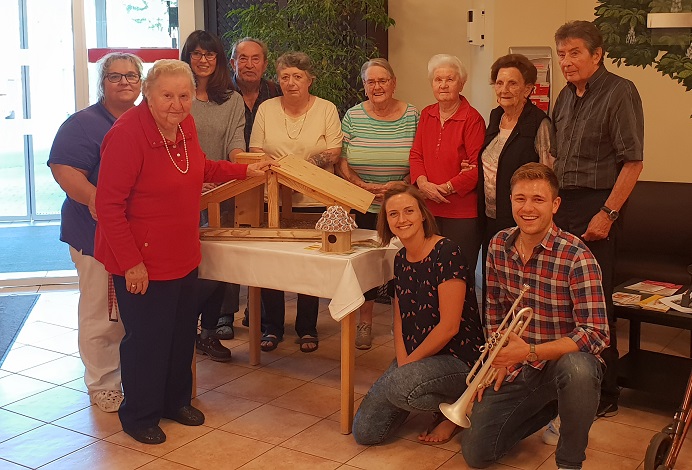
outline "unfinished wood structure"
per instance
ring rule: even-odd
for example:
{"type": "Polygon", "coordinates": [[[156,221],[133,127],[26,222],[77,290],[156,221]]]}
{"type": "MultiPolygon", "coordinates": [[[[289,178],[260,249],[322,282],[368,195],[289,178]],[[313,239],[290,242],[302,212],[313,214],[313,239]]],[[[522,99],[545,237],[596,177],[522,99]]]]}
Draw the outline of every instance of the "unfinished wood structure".
{"type": "MultiPolygon", "coordinates": [[[[373,194],[347,181],[300,158],[289,156],[276,159],[278,166],[274,166],[262,177],[256,177],[228,182],[204,193],[201,199],[201,210],[207,209],[209,216],[209,229],[201,229],[202,239],[219,239],[293,239],[300,240],[321,238],[321,232],[310,229],[291,229],[281,230],[281,217],[288,218],[295,216],[290,203],[292,189],[328,206],[340,205],[348,212],[352,209],[365,213],[374,198],[373,194]],[[235,196],[235,214],[234,229],[221,229],[220,203],[235,196]],[[265,184],[267,200],[266,228],[260,228],[264,219],[264,202],[265,184]]],[[[240,153],[235,158],[240,163],[251,163],[270,158],[260,153],[240,153]]]]}

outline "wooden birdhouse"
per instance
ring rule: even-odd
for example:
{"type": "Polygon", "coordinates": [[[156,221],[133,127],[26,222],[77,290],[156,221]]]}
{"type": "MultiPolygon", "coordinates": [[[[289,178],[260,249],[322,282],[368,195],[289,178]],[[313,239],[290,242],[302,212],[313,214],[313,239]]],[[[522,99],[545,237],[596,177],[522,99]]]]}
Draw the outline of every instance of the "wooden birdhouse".
{"type": "MultiPolygon", "coordinates": [[[[322,236],[325,241],[322,245],[332,247],[323,251],[338,252],[349,251],[351,247],[350,236],[353,229],[324,233],[319,230],[287,227],[281,222],[296,216],[291,207],[291,191],[297,191],[318,201],[329,207],[339,207],[353,223],[347,213],[352,209],[365,213],[374,199],[373,194],[351,183],[300,158],[292,156],[286,156],[275,160],[279,166],[274,166],[262,177],[256,177],[228,182],[204,193],[201,199],[201,209],[209,209],[209,228],[200,229],[203,239],[316,240],[322,236]],[[219,203],[235,196],[236,214],[234,228],[221,229],[219,203]],[[266,193],[267,211],[265,215],[264,211],[265,192],[266,193]]],[[[241,153],[236,156],[236,162],[249,163],[270,158],[263,154],[241,153]]]]}
{"type": "Polygon", "coordinates": [[[336,205],[328,208],[317,223],[315,228],[322,231],[322,240],[321,251],[331,253],[346,253],[351,251],[351,232],[357,228],[355,221],[350,217],[348,213],[343,207],[336,205]]]}

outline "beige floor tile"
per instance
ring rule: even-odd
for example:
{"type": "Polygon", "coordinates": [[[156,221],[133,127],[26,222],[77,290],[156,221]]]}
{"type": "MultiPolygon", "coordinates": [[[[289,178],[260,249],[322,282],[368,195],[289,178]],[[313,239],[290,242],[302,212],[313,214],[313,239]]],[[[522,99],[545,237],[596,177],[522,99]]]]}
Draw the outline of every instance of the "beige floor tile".
{"type": "MultiPolygon", "coordinates": [[[[364,397],[359,394],[355,394],[354,399],[354,415],[355,417],[355,413],[358,411],[360,404],[361,404],[364,397]]],[[[332,414],[327,417],[326,419],[331,421],[340,422],[341,417],[340,410],[332,414]]]]}
{"type": "Polygon", "coordinates": [[[277,361],[271,363],[264,367],[263,371],[274,373],[298,379],[309,381],[329,371],[340,367],[340,362],[334,360],[303,353],[298,353],[283,358],[277,361]]]}
{"type": "Polygon", "coordinates": [[[588,448],[621,456],[631,458],[642,460],[645,454],[647,444],[653,433],[649,430],[644,429],[604,420],[596,420],[590,431],[588,448]]]}
{"type": "Polygon", "coordinates": [[[100,439],[110,436],[121,431],[122,427],[117,413],[107,413],[103,412],[96,406],[90,406],[86,408],[78,411],[53,422],[53,424],[100,439]]]}
{"type": "Polygon", "coordinates": [[[370,447],[346,463],[367,470],[399,470],[404,468],[408,470],[429,470],[436,469],[453,457],[456,453],[434,446],[426,446],[403,439],[396,439],[391,442],[383,445],[370,447]]]}
{"type": "Polygon", "coordinates": [[[668,344],[662,352],[666,354],[684,357],[690,357],[690,330],[681,330],[677,336],[668,344]]]}
{"type": "Polygon", "coordinates": [[[27,467],[15,464],[11,462],[1,459],[0,460],[0,470],[26,470],[27,467]]]}
{"type": "Polygon", "coordinates": [[[6,357],[2,365],[2,369],[11,372],[18,372],[58,359],[64,355],[55,352],[42,349],[27,345],[16,349],[13,347],[6,357]]]}
{"type": "Polygon", "coordinates": [[[205,426],[216,428],[220,427],[234,419],[247,413],[262,405],[261,403],[254,401],[236,397],[214,391],[208,391],[199,395],[192,401],[192,405],[201,410],[205,415],[205,426]]]}
{"type": "Polygon", "coordinates": [[[547,460],[555,460],[552,456],[555,450],[555,446],[546,445],[542,440],[542,436],[543,430],[540,430],[517,444],[506,456],[499,460],[500,463],[513,467],[525,470],[534,470],[547,460]]]}
{"type": "Polygon", "coordinates": [[[355,441],[352,435],[341,435],[339,423],[334,421],[326,420],[322,420],[294,436],[281,444],[281,447],[288,448],[343,463],[348,461],[366,449],[367,446],[358,445],[355,441]]]}
{"type": "Polygon", "coordinates": [[[248,373],[250,369],[227,363],[223,363],[210,360],[197,362],[197,386],[210,390],[229,382],[248,373]]]}
{"type": "Polygon", "coordinates": [[[22,329],[16,339],[17,342],[24,344],[36,346],[39,343],[52,338],[68,333],[73,330],[67,327],[47,323],[40,321],[28,322],[22,329]]]}
{"type": "Polygon", "coordinates": [[[4,441],[45,424],[43,422],[2,409],[0,409],[0,442],[4,441]]]}
{"type": "MultiPolygon", "coordinates": [[[[440,466],[438,470],[470,470],[473,468],[468,466],[464,459],[462,455],[457,453],[449,460],[440,466]]],[[[517,467],[511,467],[500,463],[496,463],[486,467],[486,470],[513,470],[517,467]]]]}
{"type": "Polygon", "coordinates": [[[340,392],[336,389],[313,383],[308,383],[300,387],[289,392],[270,402],[270,404],[281,407],[324,418],[339,410],[340,410],[340,392]]]}
{"type": "Polygon", "coordinates": [[[13,374],[0,379],[0,406],[4,406],[8,404],[25,398],[53,387],[55,386],[49,383],[26,377],[19,375],[13,374]]]}
{"type": "Polygon", "coordinates": [[[263,403],[266,403],[304,384],[304,381],[288,377],[257,370],[215,389],[218,392],[263,403]]]}
{"type": "Polygon", "coordinates": [[[78,469],[101,470],[127,470],[136,469],[149,462],[155,459],[153,456],[103,441],[99,441],[59,459],[41,468],[48,470],[73,470],[78,469]]]}
{"type": "MultiPolygon", "coordinates": [[[[356,368],[354,372],[354,392],[365,395],[377,379],[382,375],[382,371],[361,366],[356,368]]],[[[316,383],[334,388],[340,389],[341,383],[341,372],[340,368],[336,368],[310,381],[316,383]]]]}
{"type": "Polygon", "coordinates": [[[71,381],[61,385],[65,387],[84,392],[84,393],[88,393],[88,388],[87,388],[83,377],[71,381]]]}
{"type": "Polygon", "coordinates": [[[228,470],[235,469],[247,463],[271,449],[272,445],[256,440],[218,430],[213,431],[189,443],[166,455],[166,459],[201,470],[217,470],[221,468],[228,470]]]}
{"type": "Polygon", "coordinates": [[[381,346],[377,347],[374,347],[366,353],[360,356],[356,357],[356,367],[367,367],[383,371],[387,369],[392,361],[395,357],[395,351],[393,347],[385,346],[381,346]]]}
{"type": "Polygon", "coordinates": [[[358,467],[356,467],[349,465],[348,465],[345,464],[338,467],[337,466],[337,470],[359,470],[358,467]]]}
{"type": "Polygon", "coordinates": [[[641,326],[641,349],[660,352],[679,334],[679,329],[656,324],[642,323],[641,326]]]}
{"type": "Polygon", "coordinates": [[[8,371],[0,370],[0,378],[2,378],[10,375],[14,373],[8,371]]]}
{"type": "Polygon", "coordinates": [[[270,405],[264,405],[232,421],[220,428],[221,430],[270,443],[275,445],[283,442],[319,421],[318,417],[270,405]]]}
{"type": "Polygon", "coordinates": [[[47,422],[53,421],[90,406],[89,396],[84,393],[64,387],[55,387],[18,401],[4,407],[5,409],[47,422]]]}
{"type": "Polygon", "coordinates": [[[65,356],[55,360],[29,369],[24,370],[19,374],[59,385],[84,377],[85,369],[81,359],[71,356],[65,356]]]}
{"type": "Polygon", "coordinates": [[[91,437],[48,424],[4,442],[0,446],[0,458],[32,468],[38,467],[95,442],[91,437]]]}
{"type": "Polygon", "coordinates": [[[337,462],[301,452],[280,447],[275,447],[248,463],[239,468],[243,470],[263,470],[267,469],[280,470],[308,469],[315,470],[328,470],[335,469],[341,465],[337,462]]]}
{"type": "Polygon", "coordinates": [[[253,366],[249,364],[249,343],[244,343],[231,349],[234,365],[240,366],[253,369],[259,369],[288,355],[292,354],[295,350],[279,349],[269,352],[261,352],[261,358],[260,356],[261,363],[253,366]]]}
{"type": "MultiPolygon", "coordinates": [[[[636,470],[642,460],[629,458],[595,450],[586,449],[586,459],[583,463],[582,470],[636,470]]],[[[556,463],[553,456],[545,461],[542,465],[537,468],[539,470],[555,470],[556,463]]]]}
{"type": "Polygon", "coordinates": [[[160,457],[167,454],[196,439],[214,430],[206,426],[185,426],[169,420],[162,419],[159,425],[167,436],[166,442],[156,445],[151,445],[140,443],[122,431],[105,438],[106,441],[155,456],[160,457]]]}
{"type": "Polygon", "coordinates": [[[77,309],[79,298],[79,292],[76,290],[68,292],[52,292],[40,296],[33,308],[28,320],[29,322],[40,321],[70,328],[77,329],[78,325],[77,309]]]}
{"type": "Polygon", "coordinates": [[[672,421],[675,410],[672,406],[669,410],[664,410],[651,407],[651,398],[645,399],[643,394],[627,395],[622,395],[620,400],[618,414],[609,418],[602,418],[603,420],[646,429],[653,431],[660,431],[672,421]],[[638,398],[634,402],[632,398],[638,398]]]}
{"type": "Polygon", "coordinates": [[[74,355],[79,353],[78,338],[78,330],[71,330],[67,333],[36,343],[36,346],[40,348],[64,354],[74,355]]]}
{"type": "MultiPolygon", "coordinates": [[[[162,458],[159,458],[139,468],[139,470],[189,470],[193,468],[186,465],[182,465],[162,458]]],[[[218,468],[222,468],[220,465],[218,468]]]]}

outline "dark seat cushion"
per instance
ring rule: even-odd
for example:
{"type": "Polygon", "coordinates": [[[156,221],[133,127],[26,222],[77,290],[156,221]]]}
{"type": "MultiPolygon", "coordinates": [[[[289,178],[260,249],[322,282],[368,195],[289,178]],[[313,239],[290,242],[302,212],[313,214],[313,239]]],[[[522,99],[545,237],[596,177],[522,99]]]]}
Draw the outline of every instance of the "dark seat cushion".
{"type": "Polygon", "coordinates": [[[686,267],[692,263],[692,183],[653,182],[639,181],[631,194],[624,212],[624,224],[623,233],[618,246],[618,259],[616,269],[616,284],[631,278],[636,277],[686,284],[691,281],[686,267]]]}

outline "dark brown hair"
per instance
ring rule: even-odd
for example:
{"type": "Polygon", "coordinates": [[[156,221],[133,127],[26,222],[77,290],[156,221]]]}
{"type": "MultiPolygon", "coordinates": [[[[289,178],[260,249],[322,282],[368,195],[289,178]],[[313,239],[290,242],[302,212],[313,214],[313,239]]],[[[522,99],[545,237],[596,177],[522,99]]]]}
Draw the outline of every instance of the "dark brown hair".
{"type": "Polygon", "coordinates": [[[191,53],[198,47],[209,52],[214,52],[217,54],[215,70],[209,78],[207,85],[207,92],[210,100],[220,105],[227,101],[233,93],[233,86],[226,56],[221,40],[216,36],[208,32],[201,30],[196,30],[189,35],[181,51],[181,60],[191,66],[191,53]]]}
{"type": "Polygon", "coordinates": [[[603,46],[603,37],[600,31],[592,22],[581,20],[577,20],[563,24],[556,32],[554,38],[557,46],[568,39],[582,39],[586,46],[592,56],[596,53],[596,50],[600,48],[601,52],[601,56],[599,64],[603,64],[605,52],[603,46]]]}
{"type": "Polygon", "coordinates": [[[394,235],[389,226],[386,211],[387,201],[394,196],[401,194],[407,194],[414,198],[417,202],[423,218],[424,237],[428,238],[438,233],[438,228],[434,217],[426,205],[424,197],[418,188],[407,183],[403,182],[396,182],[392,187],[385,192],[382,204],[378,215],[377,230],[381,242],[381,246],[388,246],[394,235]]]}
{"type": "Polygon", "coordinates": [[[512,192],[516,183],[520,181],[530,181],[541,180],[546,181],[549,185],[554,198],[557,197],[559,190],[559,185],[557,177],[553,170],[544,164],[535,162],[531,162],[523,165],[515,171],[510,181],[510,188],[512,192]]]}
{"type": "Polygon", "coordinates": [[[495,83],[500,69],[507,68],[514,68],[518,69],[522,76],[526,85],[535,85],[537,78],[537,70],[534,64],[526,57],[520,54],[508,54],[497,59],[491,67],[491,84],[495,83]]]}

